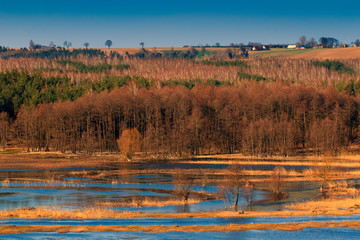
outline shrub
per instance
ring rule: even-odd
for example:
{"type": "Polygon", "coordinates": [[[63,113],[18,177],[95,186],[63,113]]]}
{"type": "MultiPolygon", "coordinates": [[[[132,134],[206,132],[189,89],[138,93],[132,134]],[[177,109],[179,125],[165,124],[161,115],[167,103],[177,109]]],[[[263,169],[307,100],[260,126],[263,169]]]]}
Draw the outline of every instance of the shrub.
{"type": "Polygon", "coordinates": [[[342,73],[353,74],[355,73],[355,71],[349,67],[346,66],[342,63],[340,61],[334,60],[331,61],[327,59],[328,60],[322,61],[317,60],[311,61],[312,66],[313,65],[319,67],[324,67],[331,71],[336,71],[342,74],[342,73]]]}

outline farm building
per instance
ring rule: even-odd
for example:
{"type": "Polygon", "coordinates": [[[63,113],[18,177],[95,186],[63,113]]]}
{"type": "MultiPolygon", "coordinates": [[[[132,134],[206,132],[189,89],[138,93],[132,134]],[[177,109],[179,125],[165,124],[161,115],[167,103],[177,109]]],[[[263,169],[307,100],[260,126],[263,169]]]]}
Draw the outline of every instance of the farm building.
{"type": "Polygon", "coordinates": [[[270,47],[267,45],[263,45],[261,46],[254,46],[250,49],[253,51],[269,50],[270,50],[270,47]]]}

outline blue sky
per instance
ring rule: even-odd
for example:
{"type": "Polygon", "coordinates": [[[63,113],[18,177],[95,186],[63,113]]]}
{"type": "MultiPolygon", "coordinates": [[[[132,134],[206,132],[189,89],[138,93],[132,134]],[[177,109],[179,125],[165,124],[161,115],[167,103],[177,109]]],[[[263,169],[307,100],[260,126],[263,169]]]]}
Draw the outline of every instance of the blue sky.
{"type": "Polygon", "coordinates": [[[318,39],[323,36],[337,38],[340,42],[349,43],[360,38],[360,1],[341,3],[343,2],[329,0],[307,1],[239,1],[187,0],[181,1],[146,1],[142,0],[134,1],[109,0],[99,1],[84,0],[62,1],[46,1],[2,0],[0,4],[0,45],[11,47],[23,47],[28,46],[30,40],[46,45],[51,41],[61,45],[66,40],[71,41],[74,47],[81,47],[84,42],[89,42],[91,47],[103,47],[107,39],[113,40],[113,47],[139,47],[140,42],[145,42],[145,47],[176,47],[187,45],[208,44],[212,45],[218,42],[224,45],[231,43],[248,43],[249,41],[267,43],[295,43],[301,35],[318,39]]]}

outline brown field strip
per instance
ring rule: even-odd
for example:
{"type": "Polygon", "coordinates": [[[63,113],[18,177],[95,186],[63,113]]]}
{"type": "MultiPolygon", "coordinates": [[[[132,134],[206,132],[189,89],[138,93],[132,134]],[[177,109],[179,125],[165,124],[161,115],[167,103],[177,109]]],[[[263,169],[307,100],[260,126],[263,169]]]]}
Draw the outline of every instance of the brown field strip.
{"type": "Polygon", "coordinates": [[[74,226],[66,225],[62,226],[56,225],[52,226],[36,225],[23,226],[9,225],[4,225],[0,226],[0,234],[13,234],[37,232],[54,232],[63,233],[74,232],[78,233],[83,232],[106,232],[110,231],[129,232],[149,232],[154,233],[177,232],[228,232],[254,230],[268,230],[291,231],[299,231],[308,228],[349,228],[360,229],[360,221],[345,221],[341,222],[314,222],[292,223],[262,224],[231,224],[224,226],[216,226],[210,225],[206,226],[202,225],[182,226],[164,226],[160,225],[146,226],[93,226],[74,226]]]}
{"type": "Polygon", "coordinates": [[[4,219],[7,218],[14,218],[31,219],[40,218],[63,219],[101,219],[105,218],[110,219],[123,219],[146,218],[157,218],[155,219],[164,218],[220,218],[237,217],[241,218],[250,217],[283,217],[306,216],[328,215],[339,216],[343,216],[355,214],[360,214],[360,209],[350,209],[343,210],[339,209],[331,210],[322,209],[298,210],[291,211],[287,210],[277,211],[247,211],[242,214],[238,212],[230,211],[205,212],[203,213],[153,213],[131,212],[121,212],[104,208],[90,208],[75,210],[66,210],[58,208],[51,208],[45,207],[43,208],[17,209],[13,210],[6,210],[0,211],[0,218],[4,219]]]}
{"type": "Polygon", "coordinates": [[[348,47],[350,48],[339,48],[319,49],[315,49],[315,50],[300,54],[289,57],[291,58],[296,58],[294,59],[305,58],[328,59],[342,59],[359,58],[360,56],[360,48],[348,47]]]}
{"type": "MultiPolygon", "coordinates": [[[[85,154],[65,154],[58,152],[40,152],[26,153],[23,151],[13,154],[0,154],[0,169],[47,169],[70,168],[79,168],[114,167],[118,164],[123,163],[130,163],[118,154],[87,155],[85,154]]],[[[218,155],[187,156],[192,160],[187,160],[186,157],[165,159],[168,164],[172,162],[177,163],[208,164],[229,164],[252,165],[269,165],[315,166],[321,165],[321,162],[325,159],[331,159],[333,167],[359,167],[360,155],[342,155],[332,158],[317,156],[297,156],[283,157],[279,156],[261,157],[253,157],[240,154],[222,154],[218,155]]],[[[157,159],[134,157],[133,162],[142,162],[153,161],[157,159]]]]}

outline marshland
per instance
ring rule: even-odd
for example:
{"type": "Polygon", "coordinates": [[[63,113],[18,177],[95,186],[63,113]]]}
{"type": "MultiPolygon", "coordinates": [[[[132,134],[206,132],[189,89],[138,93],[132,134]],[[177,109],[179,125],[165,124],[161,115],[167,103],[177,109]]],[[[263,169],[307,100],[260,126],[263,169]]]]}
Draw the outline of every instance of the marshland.
{"type": "Polygon", "coordinates": [[[360,62],[358,58],[325,59],[308,56],[313,51],[318,54],[334,49],[321,49],[292,52],[288,50],[269,52],[263,55],[250,53],[246,59],[238,48],[222,49],[183,48],[179,49],[141,49],[136,51],[83,49],[42,51],[9,49],[0,53],[0,233],[5,237],[38,238],[42,236],[71,238],[127,236],[137,238],[152,237],[189,238],[189,233],[197,232],[190,237],[200,239],[210,235],[229,238],[251,234],[264,239],[269,233],[280,238],[314,236],[328,227],[334,228],[338,236],[346,236],[359,228],[360,200],[358,196],[360,176],[359,120],[360,62]]]}

